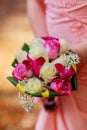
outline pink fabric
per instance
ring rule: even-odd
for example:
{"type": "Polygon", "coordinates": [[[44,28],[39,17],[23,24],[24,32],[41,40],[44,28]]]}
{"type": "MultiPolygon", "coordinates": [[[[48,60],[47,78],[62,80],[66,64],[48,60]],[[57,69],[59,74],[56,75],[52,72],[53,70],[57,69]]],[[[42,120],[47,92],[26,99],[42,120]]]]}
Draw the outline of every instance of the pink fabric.
{"type": "MultiPolygon", "coordinates": [[[[87,130],[87,61],[86,61],[83,63],[79,64],[78,69],[78,89],[77,91],[73,91],[72,95],[60,97],[58,97],[58,109],[55,111],[51,113],[46,112],[43,108],[41,111],[36,125],[36,130],[87,130]]],[[[85,40],[87,40],[87,0],[44,0],[45,3],[47,8],[46,13],[46,23],[49,35],[65,39],[72,44],[78,44],[78,46],[81,41],[81,43],[85,40]]]]}
{"type": "Polygon", "coordinates": [[[72,43],[81,42],[85,39],[87,38],[87,12],[86,14],[87,10],[87,0],[50,0],[52,1],[48,0],[45,0],[46,6],[47,4],[46,17],[46,22],[49,35],[54,36],[61,38],[63,38],[67,40],[68,42],[72,43]],[[67,4],[64,3],[68,3],[67,2],[69,1],[68,7],[67,8],[67,4]],[[57,6],[56,4],[57,2],[57,6]],[[67,34],[66,32],[67,30],[67,34]],[[61,3],[63,4],[60,4],[61,3]]]}

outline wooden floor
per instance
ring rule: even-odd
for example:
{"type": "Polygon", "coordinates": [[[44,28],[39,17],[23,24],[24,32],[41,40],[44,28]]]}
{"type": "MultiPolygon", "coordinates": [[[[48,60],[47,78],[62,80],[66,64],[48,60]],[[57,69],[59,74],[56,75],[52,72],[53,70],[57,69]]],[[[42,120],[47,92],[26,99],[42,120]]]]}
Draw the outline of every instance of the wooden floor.
{"type": "MultiPolygon", "coordinates": [[[[2,11],[3,11],[1,15],[3,15],[2,19],[0,23],[0,130],[34,130],[34,127],[37,119],[38,113],[40,109],[40,105],[37,105],[32,113],[26,113],[22,108],[19,102],[17,97],[18,95],[18,90],[5,78],[9,75],[11,75],[12,68],[10,65],[14,57],[15,52],[19,50],[24,42],[26,42],[30,44],[30,42],[34,36],[29,23],[26,13],[15,11],[12,12],[7,14],[3,13],[4,12],[3,8],[2,11]]],[[[5,1],[7,0],[3,0],[5,1]]]]}

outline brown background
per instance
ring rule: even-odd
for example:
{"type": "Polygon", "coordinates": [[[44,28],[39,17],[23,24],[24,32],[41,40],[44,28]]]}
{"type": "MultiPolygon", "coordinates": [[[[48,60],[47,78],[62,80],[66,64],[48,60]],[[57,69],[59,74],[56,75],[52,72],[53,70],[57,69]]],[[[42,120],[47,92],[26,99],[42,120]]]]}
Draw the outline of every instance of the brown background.
{"type": "Polygon", "coordinates": [[[17,97],[18,95],[18,90],[5,78],[9,75],[11,75],[11,72],[13,68],[10,65],[14,57],[15,52],[19,50],[24,42],[30,43],[30,42],[34,36],[30,26],[26,11],[26,0],[0,0],[0,130],[34,130],[34,128],[37,118],[39,111],[41,107],[39,104],[35,106],[35,109],[30,113],[25,112],[23,108],[21,106],[19,102],[17,97]]]}

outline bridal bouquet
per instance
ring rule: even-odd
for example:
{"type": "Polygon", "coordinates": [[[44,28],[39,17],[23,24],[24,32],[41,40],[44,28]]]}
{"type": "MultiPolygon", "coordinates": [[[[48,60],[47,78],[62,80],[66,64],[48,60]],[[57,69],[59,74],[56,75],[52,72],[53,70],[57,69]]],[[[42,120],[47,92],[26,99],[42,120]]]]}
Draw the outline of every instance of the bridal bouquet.
{"type": "Polygon", "coordinates": [[[30,45],[29,45],[25,43],[21,49],[15,54],[15,58],[12,63],[12,65],[14,68],[12,72],[12,76],[8,76],[7,79],[20,91],[19,94],[19,98],[22,105],[23,106],[25,107],[26,111],[28,111],[32,109],[34,102],[34,98],[32,97],[42,97],[47,98],[56,96],[60,96],[67,95],[71,94],[72,90],[76,90],[77,89],[77,85],[76,74],[77,73],[76,64],[80,63],[79,62],[79,58],[78,55],[74,53],[68,48],[68,44],[65,40],[52,37],[42,37],[38,38],[34,38],[31,43],[30,45]]]}

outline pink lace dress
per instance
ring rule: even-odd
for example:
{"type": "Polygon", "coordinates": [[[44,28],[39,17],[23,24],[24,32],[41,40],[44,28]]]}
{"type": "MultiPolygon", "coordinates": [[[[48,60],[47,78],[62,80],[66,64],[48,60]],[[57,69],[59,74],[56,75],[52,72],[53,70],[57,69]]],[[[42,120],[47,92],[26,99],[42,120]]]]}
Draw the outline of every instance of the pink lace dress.
{"type": "MultiPolygon", "coordinates": [[[[87,130],[87,59],[84,63],[80,63],[80,64],[78,67],[78,89],[77,91],[73,91],[71,95],[67,96],[58,97],[58,106],[57,110],[50,113],[45,111],[44,108],[41,111],[38,118],[36,126],[36,130],[87,130]]],[[[85,40],[87,40],[87,0],[44,0],[44,2],[46,5],[46,23],[49,35],[65,39],[72,44],[77,44],[81,43],[85,40]]]]}

